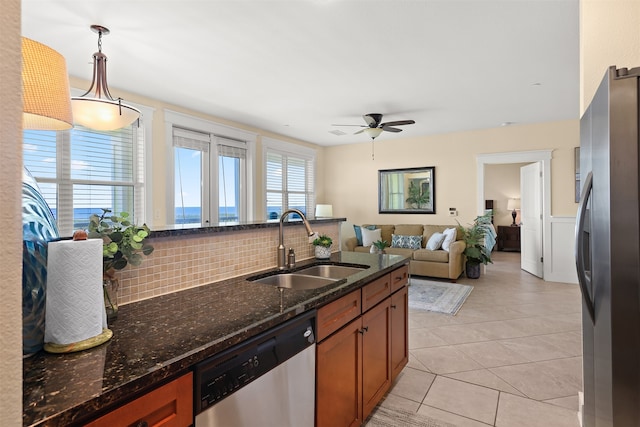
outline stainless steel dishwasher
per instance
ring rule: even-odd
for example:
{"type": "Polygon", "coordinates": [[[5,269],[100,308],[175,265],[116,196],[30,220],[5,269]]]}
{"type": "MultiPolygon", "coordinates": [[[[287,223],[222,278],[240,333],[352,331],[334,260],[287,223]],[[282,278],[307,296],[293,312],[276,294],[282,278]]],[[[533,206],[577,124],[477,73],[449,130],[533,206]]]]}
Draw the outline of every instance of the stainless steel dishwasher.
{"type": "Polygon", "coordinates": [[[195,369],[195,427],[284,427],[289,426],[296,427],[313,426],[315,417],[315,310],[296,317],[286,322],[198,364],[195,369]]]}

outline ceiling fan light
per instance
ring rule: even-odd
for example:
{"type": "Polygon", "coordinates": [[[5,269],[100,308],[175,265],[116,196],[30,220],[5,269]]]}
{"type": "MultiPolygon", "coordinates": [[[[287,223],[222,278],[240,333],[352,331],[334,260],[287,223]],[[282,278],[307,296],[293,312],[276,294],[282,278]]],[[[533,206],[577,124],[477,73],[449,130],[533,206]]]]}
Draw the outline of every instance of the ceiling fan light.
{"type": "Polygon", "coordinates": [[[363,131],[372,139],[374,139],[377,137],[382,133],[383,129],[381,128],[368,128],[363,131]]]}
{"type": "Polygon", "coordinates": [[[90,88],[81,97],[72,97],[71,101],[74,117],[74,124],[97,130],[113,130],[122,128],[131,124],[140,117],[140,111],[135,108],[122,103],[121,98],[115,99],[110,94],[106,78],[106,67],[107,57],[102,52],[102,36],[110,33],[109,29],[99,25],[92,25],[90,28],[99,35],[98,40],[98,51],[93,56],[93,78],[90,88]],[[94,90],[92,95],[87,97],[94,90]]]}

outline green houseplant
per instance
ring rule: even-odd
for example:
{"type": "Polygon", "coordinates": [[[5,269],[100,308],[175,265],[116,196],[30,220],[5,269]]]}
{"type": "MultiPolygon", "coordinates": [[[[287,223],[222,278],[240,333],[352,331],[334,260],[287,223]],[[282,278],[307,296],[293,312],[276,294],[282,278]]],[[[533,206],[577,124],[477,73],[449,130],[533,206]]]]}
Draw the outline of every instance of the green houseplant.
{"type": "Polygon", "coordinates": [[[314,239],[312,243],[315,247],[315,257],[318,259],[326,259],[330,258],[331,252],[332,238],[324,234],[320,234],[314,239]]]}
{"type": "Polygon", "coordinates": [[[483,215],[477,217],[469,227],[464,227],[458,223],[458,230],[462,233],[464,241],[466,245],[465,249],[463,253],[466,257],[466,264],[465,269],[468,278],[479,278],[480,274],[480,264],[485,264],[492,263],[491,256],[491,249],[486,247],[485,242],[485,236],[492,232],[491,221],[491,212],[488,212],[483,215]]]}
{"type": "Polygon", "coordinates": [[[99,238],[103,240],[103,282],[105,294],[105,303],[108,317],[116,317],[118,308],[117,299],[118,280],[114,275],[115,271],[124,269],[129,264],[138,266],[143,262],[143,257],[151,254],[155,248],[144,240],[149,236],[150,229],[145,224],[138,226],[131,223],[127,212],[122,212],[118,215],[109,215],[113,212],[109,209],[102,208],[102,215],[94,214],[90,216],[88,238],[99,238]]]}
{"type": "Polygon", "coordinates": [[[371,253],[377,253],[382,254],[384,253],[384,249],[389,246],[388,242],[380,239],[372,243],[371,249],[371,253]]]}
{"type": "Polygon", "coordinates": [[[422,192],[420,186],[416,185],[414,181],[411,181],[408,188],[408,196],[405,201],[414,208],[419,208],[424,205],[428,203],[430,198],[428,192],[422,192]]]}

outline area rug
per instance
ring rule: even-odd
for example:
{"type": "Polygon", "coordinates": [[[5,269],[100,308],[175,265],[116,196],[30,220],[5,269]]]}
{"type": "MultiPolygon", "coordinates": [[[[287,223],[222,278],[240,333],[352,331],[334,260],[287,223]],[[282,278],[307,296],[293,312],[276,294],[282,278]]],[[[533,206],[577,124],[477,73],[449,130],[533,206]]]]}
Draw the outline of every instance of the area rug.
{"type": "Polygon", "coordinates": [[[386,408],[378,405],[365,425],[367,427],[455,427],[455,425],[439,421],[429,417],[412,412],[386,408]]]}
{"type": "Polygon", "coordinates": [[[473,286],[463,285],[454,283],[442,282],[411,278],[409,287],[408,306],[412,309],[423,310],[455,315],[462,306],[473,289],[473,286]]]}

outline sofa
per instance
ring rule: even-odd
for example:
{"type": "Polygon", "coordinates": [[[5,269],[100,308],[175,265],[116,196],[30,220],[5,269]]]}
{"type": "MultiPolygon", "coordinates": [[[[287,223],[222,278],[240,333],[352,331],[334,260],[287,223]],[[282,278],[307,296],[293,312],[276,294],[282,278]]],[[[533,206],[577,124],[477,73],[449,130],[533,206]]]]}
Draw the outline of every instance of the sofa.
{"type": "MultiPolygon", "coordinates": [[[[465,257],[463,253],[466,246],[462,238],[462,233],[453,225],[425,225],[415,224],[379,225],[374,227],[381,230],[381,239],[392,245],[393,235],[396,235],[396,241],[403,239],[397,236],[422,236],[419,249],[412,249],[404,247],[386,247],[385,253],[407,256],[410,260],[410,274],[414,275],[448,279],[454,283],[464,271],[465,257]],[[451,242],[448,252],[442,249],[432,250],[426,248],[427,243],[434,233],[441,233],[448,228],[455,228],[455,240],[451,242]]],[[[344,245],[345,250],[359,252],[370,252],[371,245],[367,246],[359,245],[358,237],[350,237],[345,240],[344,245]]],[[[365,224],[361,228],[373,228],[374,226],[365,224]]]]}

